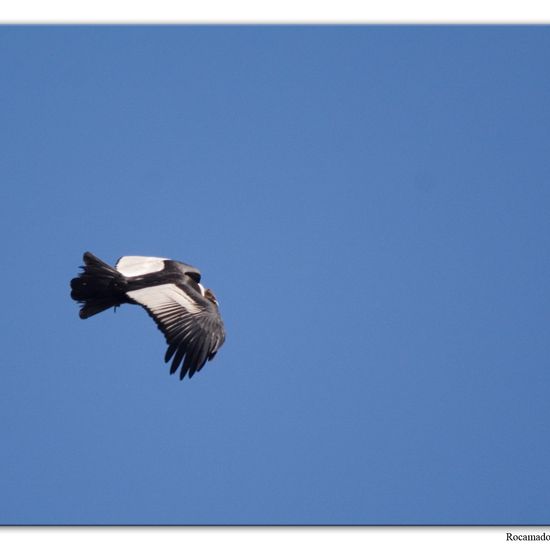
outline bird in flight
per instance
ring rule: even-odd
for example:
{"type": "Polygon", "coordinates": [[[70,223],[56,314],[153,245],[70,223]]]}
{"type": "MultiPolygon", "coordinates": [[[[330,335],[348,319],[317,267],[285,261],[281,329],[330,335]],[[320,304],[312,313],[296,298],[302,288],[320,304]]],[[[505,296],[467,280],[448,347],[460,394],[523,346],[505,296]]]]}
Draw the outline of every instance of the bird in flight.
{"type": "Polygon", "coordinates": [[[125,256],[119,259],[114,268],[104,262],[88,251],[83,254],[83,272],[71,281],[71,297],[81,304],[80,318],[85,319],[112,307],[116,308],[124,303],[140,305],[146,309],[166,338],[168,346],[165,356],[166,363],[172,360],[170,374],[174,374],[181,366],[179,374],[181,381],[186,375],[190,378],[203,367],[206,361],[213,359],[225,339],[224,325],[219,312],[217,300],[212,291],[200,284],[201,272],[194,267],[177,261],[164,258],[135,256],[125,256]]]}

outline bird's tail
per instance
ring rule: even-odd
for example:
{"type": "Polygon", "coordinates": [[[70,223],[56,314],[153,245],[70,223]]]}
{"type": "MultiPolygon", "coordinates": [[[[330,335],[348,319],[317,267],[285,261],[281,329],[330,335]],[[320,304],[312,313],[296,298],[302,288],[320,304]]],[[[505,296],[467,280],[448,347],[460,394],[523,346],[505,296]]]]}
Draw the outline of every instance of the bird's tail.
{"type": "Polygon", "coordinates": [[[81,319],[85,319],[112,307],[118,306],[125,301],[124,292],[127,284],[126,279],[122,274],[89,252],[85,252],[83,258],[84,264],[82,273],[78,277],[71,279],[71,297],[82,305],[79,315],[81,319]]]}

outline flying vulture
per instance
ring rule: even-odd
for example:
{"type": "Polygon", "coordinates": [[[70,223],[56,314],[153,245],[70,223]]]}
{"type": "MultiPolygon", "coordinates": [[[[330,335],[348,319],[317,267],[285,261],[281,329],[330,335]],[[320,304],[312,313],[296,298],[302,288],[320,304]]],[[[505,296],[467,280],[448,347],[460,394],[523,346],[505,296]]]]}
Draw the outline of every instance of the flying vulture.
{"type": "Polygon", "coordinates": [[[199,270],[187,264],[165,258],[136,256],[125,256],[119,259],[114,269],[88,251],[83,254],[83,272],[71,281],[71,297],[81,304],[80,318],[86,319],[107,309],[126,303],[139,305],[145,308],[165,336],[168,346],[165,356],[165,362],[172,360],[170,374],[174,373],[181,367],[179,374],[181,381],[186,375],[190,378],[215,356],[225,339],[224,325],[220,315],[216,298],[211,290],[200,285],[201,275],[199,270]]]}

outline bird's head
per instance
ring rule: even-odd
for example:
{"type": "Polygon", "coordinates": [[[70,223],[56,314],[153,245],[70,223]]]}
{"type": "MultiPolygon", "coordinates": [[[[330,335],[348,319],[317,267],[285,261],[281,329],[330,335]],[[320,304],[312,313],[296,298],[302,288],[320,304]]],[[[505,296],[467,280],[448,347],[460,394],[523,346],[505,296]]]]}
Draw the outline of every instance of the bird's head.
{"type": "Polygon", "coordinates": [[[209,289],[205,289],[205,291],[204,296],[213,303],[217,306],[218,306],[218,302],[213,292],[209,289]]]}
{"type": "Polygon", "coordinates": [[[213,303],[217,306],[218,306],[218,302],[213,292],[209,289],[204,287],[202,284],[198,283],[199,288],[202,295],[204,297],[213,303]]]}

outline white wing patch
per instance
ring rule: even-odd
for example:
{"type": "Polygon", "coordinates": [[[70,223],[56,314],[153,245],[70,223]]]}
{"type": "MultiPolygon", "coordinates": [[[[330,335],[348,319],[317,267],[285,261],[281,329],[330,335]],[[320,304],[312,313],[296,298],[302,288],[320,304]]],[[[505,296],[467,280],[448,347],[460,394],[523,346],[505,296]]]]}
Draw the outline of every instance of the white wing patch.
{"type": "Polygon", "coordinates": [[[127,292],[128,296],[140,304],[146,307],[154,313],[163,313],[167,308],[172,309],[174,305],[178,305],[183,308],[191,314],[200,312],[201,308],[182,290],[174,284],[164,284],[127,292]]]}
{"type": "Polygon", "coordinates": [[[160,271],[164,268],[164,262],[167,258],[148,257],[138,256],[123,256],[117,263],[115,267],[122,275],[129,277],[139,276],[160,271]]]}

